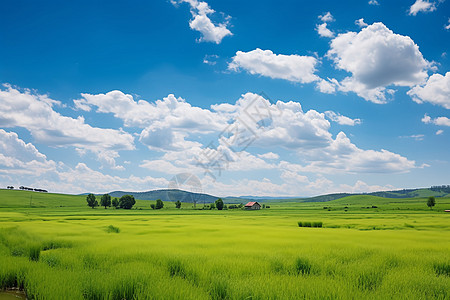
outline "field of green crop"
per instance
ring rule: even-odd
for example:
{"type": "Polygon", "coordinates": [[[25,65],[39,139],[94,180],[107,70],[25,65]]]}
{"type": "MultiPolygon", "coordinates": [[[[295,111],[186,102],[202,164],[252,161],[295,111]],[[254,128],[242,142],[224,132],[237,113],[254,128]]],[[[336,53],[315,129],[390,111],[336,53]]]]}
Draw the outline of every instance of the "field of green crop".
{"type": "Polygon", "coordinates": [[[438,198],[432,211],[426,205],[426,199],[389,199],[366,196],[355,196],[323,203],[272,203],[270,208],[258,211],[228,210],[193,210],[191,204],[186,204],[179,210],[171,203],[166,203],[163,210],[150,210],[151,201],[138,201],[133,210],[94,208],[87,207],[85,197],[53,194],[0,190],[0,287],[4,289],[15,287],[25,290],[29,299],[391,299],[450,299],[450,213],[445,213],[444,209],[450,209],[450,198],[438,198]],[[322,222],[322,228],[299,227],[297,222],[322,222]]]}

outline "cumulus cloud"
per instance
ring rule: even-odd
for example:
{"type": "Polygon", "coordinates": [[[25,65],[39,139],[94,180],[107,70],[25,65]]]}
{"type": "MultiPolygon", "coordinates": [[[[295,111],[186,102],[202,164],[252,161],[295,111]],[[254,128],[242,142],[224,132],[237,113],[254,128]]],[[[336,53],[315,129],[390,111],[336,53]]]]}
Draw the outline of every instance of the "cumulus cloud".
{"type": "Polygon", "coordinates": [[[226,171],[274,170],[283,166],[274,163],[280,156],[272,151],[274,145],[298,154],[303,162],[302,171],[324,173],[337,171],[346,173],[371,172],[400,172],[407,171],[415,167],[415,162],[386,150],[363,150],[352,144],[345,134],[341,132],[335,139],[330,132],[331,124],[328,118],[340,124],[352,126],[361,123],[360,119],[354,119],[329,111],[322,113],[313,110],[303,111],[301,104],[293,101],[280,101],[272,102],[260,95],[249,93],[244,94],[234,103],[221,103],[214,105],[209,109],[202,109],[192,106],[184,100],[171,95],[152,104],[143,100],[136,101],[130,96],[117,91],[111,93],[96,95],[83,95],[82,104],[99,112],[112,113],[123,120],[126,126],[137,126],[143,128],[140,141],[152,148],[162,151],[163,155],[153,160],[144,160],[139,167],[170,174],[190,171],[199,175],[209,173],[217,174],[226,171]],[[194,139],[190,132],[197,132],[196,136],[208,133],[213,133],[209,144],[194,139]],[[261,149],[270,149],[265,154],[255,155],[248,150],[249,146],[261,149]]]}
{"type": "Polygon", "coordinates": [[[259,154],[258,157],[265,159],[274,160],[279,159],[279,155],[275,153],[271,152],[267,152],[269,153],[259,154]]]}
{"type": "Polygon", "coordinates": [[[364,18],[361,18],[357,20],[356,19],[355,24],[358,25],[360,27],[367,27],[368,25],[365,21],[364,23],[364,18]]]}
{"type": "Polygon", "coordinates": [[[359,119],[352,119],[348,117],[341,115],[332,111],[326,111],[325,113],[326,117],[335,122],[341,125],[344,125],[353,126],[361,124],[361,120],[359,119]]]}
{"type": "Polygon", "coordinates": [[[331,30],[327,28],[328,24],[327,23],[323,23],[318,25],[317,25],[316,29],[318,33],[321,37],[327,37],[329,38],[334,37],[334,33],[331,30]]]}
{"type": "Polygon", "coordinates": [[[237,51],[228,66],[228,69],[234,71],[241,69],[245,70],[254,76],[255,74],[276,79],[284,79],[292,82],[309,83],[319,80],[318,76],[314,74],[316,71],[316,66],[318,61],[315,57],[309,56],[291,55],[275,54],[269,50],[262,50],[258,48],[248,52],[237,51]]]}
{"type": "MultiPolygon", "coordinates": [[[[299,102],[285,102],[279,101],[272,103],[257,94],[246,93],[234,104],[234,111],[227,107],[227,112],[231,114],[238,111],[239,117],[232,125],[238,128],[245,128],[244,132],[237,131],[222,139],[223,145],[235,146],[241,140],[248,140],[255,136],[252,146],[263,147],[268,147],[275,145],[298,153],[305,163],[301,170],[311,172],[326,173],[338,171],[350,173],[367,172],[379,173],[386,172],[406,172],[416,167],[415,163],[400,155],[383,149],[379,151],[373,150],[364,150],[351,143],[349,138],[341,131],[334,140],[330,132],[331,123],[325,118],[325,114],[312,110],[304,112],[299,102]],[[259,100],[257,112],[270,112],[270,122],[258,122],[258,119],[241,113],[250,103],[254,103],[255,99],[259,100]]],[[[329,112],[328,115],[338,120],[343,124],[354,125],[361,121],[329,112]]]]}
{"type": "Polygon", "coordinates": [[[76,119],[64,116],[54,110],[54,107],[59,105],[59,102],[51,99],[48,96],[36,94],[28,90],[22,92],[6,84],[5,89],[0,89],[0,103],[2,114],[0,117],[0,126],[8,128],[21,127],[28,130],[36,141],[56,147],[74,147],[83,151],[90,151],[96,155],[101,161],[109,163],[111,167],[116,167],[114,159],[109,159],[105,161],[106,157],[116,157],[119,150],[134,150],[134,139],[132,135],[121,130],[98,128],[86,124],[84,118],[80,116],[76,119]]]}
{"type": "Polygon", "coordinates": [[[442,130],[437,130],[435,134],[438,135],[440,135],[444,133],[444,131],[442,130]]]}
{"type": "Polygon", "coordinates": [[[229,16],[226,17],[224,23],[215,24],[212,22],[209,16],[215,13],[215,11],[209,7],[209,6],[206,2],[194,0],[179,0],[177,1],[173,0],[172,3],[175,4],[184,2],[189,4],[191,7],[191,13],[193,18],[189,21],[189,25],[191,29],[199,32],[203,35],[198,41],[214,42],[219,45],[224,37],[232,35],[231,31],[226,27],[229,25],[229,16]]]}
{"type": "Polygon", "coordinates": [[[436,5],[434,2],[430,2],[426,0],[416,0],[414,4],[410,7],[409,12],[409,14],[415,16],[420,12],[431,12],[435,10],[436,10],[436,5]]]}
{"type": "Polygon", "coordinates": [[[426,124],[433,124],[439,126],[449,126],[450,128],[450,119],[446,117],[442,117],[432,118],[426,114],[425,114],[423,118],[422,117],[422,122],[426,124]]]}
{"type": "Polygon", "coordinates": [[[316,82],[316,89],[323,93],[332,94],[336,92],[340,85],[338,81],[337,80],[333,78],[333,79],[328,78],[327,80],[323,79],[320,79],[320,80],[316,82]]]}
{"type": "Polygon", "coordinates": [[[172,94],[165,97],[152,103],[144,100],[135,101],[132,95],[125,94],[120,91],[112,91],[105,94],[99,94],[95,95],[87,94],[82,94],[82,99],[74,100],[75,106],[81,109],[82,107],[90,109],[95,106],[98,113],[112,113],[115,117],[123,120],[125,126],[143,128],[140,134],[140,141],[146,145],[153,149],[165,150],[184,149],[199,145],[196,143],[185,139],[191,134],[206,134],[222,130],[225,122],[224,118],[209,110],[193,106],[180,97],[176,97],[172,94]]]}
{"type": "Polygon", "coordinates": [[[17,133],[13,132],[7,132],[0,128],[0,173],[11,175],[23,175],[40,176],[44,173],[56,170],[57,165],[54,161],[48,160],[46,156],[38,151],[34,145],[30,143],[26,143],[18,137],[17,133]]]}
{"type": "Polygon", "coordinates": [[[427,71],[432,65],[424,59],[418,47],[410,37],[395,34],[382,23],[375,23],[364,28],[359,32],[349,32],[339,35],[331,41],[330,48],[326,56],[333,60],[336,68],[352,74],[340,82],[339,89],[345,92],[353,91],[361,97],[375,103],[385,103],[394,90],[386,88],[390,86],[412,86],[424,82],[428,76],[427,71]]]}
{"type": "Polygon", "coordinates": [[[444,25],[444,27],[446,30],[450,30],[450,19],[449,17],[448,24],[446,25],[444,25]]]}
{"type": "Polygon", "coordinates": [[[330,12],[327,12],[327,13],[323,15],[319,15],[318,17],[323,23],[317,25],[316,30],[320,36],[329,38],[334,37],[334,33],[329,29],[327,27],[329,22],[333,22],[335,20],[330,12]]]}
{"type": "Polygon", "coordinates": [[[379,5],[379,2],[376,0],[370,0],[368,3],[371,5],[379,5]]]}
{"type": "Polygon", "coordinates": [[[444,76],[440,74],[434,74],[430,76],[424,85],[418,85],[414,87],[409,91],[407,93],[415,102],[420,103],[427,102],[445,107],[446,109],[450,109],[450,72],[447,72],[444,76]]]}
{"type": "Polygon", "coordinates": [[[318,149],[315,153],[310,154],[312,162],[307,165],[303,168],[304,171],[324,173],[336,172],[337,171],[348,173],[398,173],[407,172],[417,167],[415,161],[408,160],[407,158],[384,149],[379,151],[373,150],[364,150],[359,148],[351,142],[344,132],[340,132],[333,141],[332,139],[328,146],[322,149],[318,149]]]}

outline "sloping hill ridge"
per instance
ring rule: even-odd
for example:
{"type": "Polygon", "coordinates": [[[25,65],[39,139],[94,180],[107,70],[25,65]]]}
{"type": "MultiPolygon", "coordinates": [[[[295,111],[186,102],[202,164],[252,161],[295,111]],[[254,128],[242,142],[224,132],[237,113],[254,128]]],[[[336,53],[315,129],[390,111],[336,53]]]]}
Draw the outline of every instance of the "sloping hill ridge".
{"type": "MultiPolygon", "coordinates": [[[[257,197],[248,196],[238,197],[227,197],[223,198],[224,202],[229,203],[245,203],[252,200],[262,202],[277,202],[282,201],[293,202],[327,202],[350,196],[366,195],[387,198],[413,198],[428,197],[432,196],[437,197],[450,197],[450,186],[442,186],[440,187],[423,188],[413,189],[407,189],[392,191],[385,191],[357,194],[359,193],[339,193],[329,194],[306,198],[291,198],[257,197]]],[[[124,195],[128,194],[133,196],[137,199],[144,200],[153,200],[160,199],[164,201],[177,201],[193,203],[194,201],[197,203],[213,203],[220,197],[202,193],[196,193],[175,189],[160,189],[162,190],[157,190],[142,192],[134,192],[116,191],[109,193],[112,197],[119,198],[124,195]]]]}
{"type": "Polygon", "coordinates": [[[368,193],[358,194],[341,193],[324,195],[308,198],[301,199],[302,201],[307,202],[325,202],[335,200],[349,196],[366,195],[379,197],[386,198],[413,198],[428,197],[432,196],[437,197],[450,197],[450,186],[444,186],[442,187],[421,188],[415,189],[407,189],[392,191],[384,191],[368,193]]]}

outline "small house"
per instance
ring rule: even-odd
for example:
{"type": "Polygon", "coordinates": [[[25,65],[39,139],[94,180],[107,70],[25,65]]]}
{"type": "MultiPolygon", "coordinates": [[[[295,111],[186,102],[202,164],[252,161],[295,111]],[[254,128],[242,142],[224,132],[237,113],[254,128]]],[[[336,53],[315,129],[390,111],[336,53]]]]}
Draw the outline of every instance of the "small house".
{"type": "Polygon", "coordinates": [[[249,202],[245,205],[245,209],[248,210],[257,210],[261,209],[261,205],[257,202],[249,202]]]}

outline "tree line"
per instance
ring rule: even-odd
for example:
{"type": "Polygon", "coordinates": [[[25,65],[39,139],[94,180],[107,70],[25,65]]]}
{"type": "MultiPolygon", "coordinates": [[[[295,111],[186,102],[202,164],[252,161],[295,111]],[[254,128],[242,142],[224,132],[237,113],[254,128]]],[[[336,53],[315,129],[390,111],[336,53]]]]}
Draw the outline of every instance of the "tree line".
{"type": "MultiPolygon", "coordinates": [[[[99,206],[103,206],[105,209],[112,206],[117,209],[131,209],[135,205],[136,201],[133,195],[123,195],[120,199],[116,198],[112,199],[109,194],[105,194],[100,197],[100,202],[98,202],[97,197],[91,193],[86,196],[87,205],[92,208],[99,206]]],[[[218,198],[215,202],[210,204],[209,208],[214,209],[223,210],[226,206],[221,198],[218,198]]],[[[155,204],[151,204],[150,207],[157,210],[163,208],[164,204],[161,199],[157,199],[155,204]]],[[[180,209],[182,204],[179,200],[174,203],[176,208],[180,209]]],[[[244,204],[240,204],[241,208],[244,204]]],[[[233,206],[229,208],[234,208],[233,206]]],[[[235,207],[238,208],[238,206],[235,207]]]]}
{"type": "MultiPolygon", "coordinates": [[[[32,191],[39,192],[48,192],[48,191],[44,189],[32,188],[27,187],[23,186],[20,186],[19,189],[22,190],[32,191]]],[[[7,186],[7,189],[11,189],[10,190],[14,189],[14,186],[7,186]]]]}

